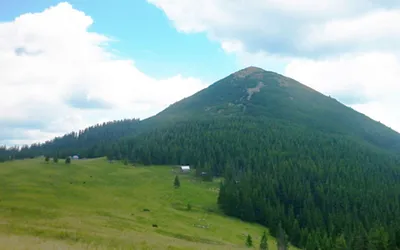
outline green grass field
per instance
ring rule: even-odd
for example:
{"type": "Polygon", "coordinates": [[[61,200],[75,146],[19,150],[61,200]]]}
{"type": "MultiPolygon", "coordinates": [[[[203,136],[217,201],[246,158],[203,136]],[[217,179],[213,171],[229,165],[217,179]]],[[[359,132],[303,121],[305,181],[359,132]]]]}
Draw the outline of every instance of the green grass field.
{"type": "MultiPolygon", "coordinates": [[[[108,163],[105,159],[77,160],[68,165],[61,161],[57,163],[46,163],[42,159],[37,159],[0,163],[0,249],[246,249],[244,242],[248,233],[252,236],[254,244],[257,248],[264,228],[258,225],[247,223],[222,215],[217,208],[218,182],[207,183],[196,180],[192,175],[180,175],[181,187],[176,190],[173,186],[174,174],[171,167],[163,166],[141,167],[125,166],[119,163],[108,163]],[[192,207],[191,211],[186,208],[189,202],[192,207]],[[152,225],[157,224],[157,229],[152,225]]],[[[270,249],[276,249],[274,238],[270,237],[270,249]]]]}

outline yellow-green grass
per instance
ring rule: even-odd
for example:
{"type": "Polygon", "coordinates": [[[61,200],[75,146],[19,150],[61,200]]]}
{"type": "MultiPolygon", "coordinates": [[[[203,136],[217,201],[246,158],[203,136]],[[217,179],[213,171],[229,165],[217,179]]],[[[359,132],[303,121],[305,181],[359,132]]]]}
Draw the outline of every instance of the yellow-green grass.
{"type": "MultiPolygon", "coordinates": [[[[217,208],[218,181],[208,183],[197,180],[191,175],[179,174],[181,187],[176,189],[173,185],[175,174],[172,167],[162,166],[140,167],[128,166],[118,163],[109,163],[105,158],[89,160],[73,160],[69,166],[62,161],[58,163],[45,163],[43,158],[0,163],[0,249],[179,249],[246,249],[245,240],[248,233],[252,236],[255,247],[257,247],[262,233],[266,229],[259,225],[247,223],[223,215],[217,208]],[[191,204],[191,211],[187,207],[187,203],[191,204]]],[[[276,249],[274,240],[270,235],[269,240],[270,249],[276,249]]]]}

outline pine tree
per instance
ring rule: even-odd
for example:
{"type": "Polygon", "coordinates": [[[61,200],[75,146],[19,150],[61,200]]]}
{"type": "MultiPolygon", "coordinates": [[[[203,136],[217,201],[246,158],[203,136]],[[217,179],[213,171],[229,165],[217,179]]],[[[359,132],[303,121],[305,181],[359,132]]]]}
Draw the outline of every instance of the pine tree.
{"type": "Polygon", "coordinates": [[[286,234],[283,228],[281,223],[279,223],[278,229],[278,233],[277,246],[278,250],[287,250],[288,248],[288,246],[286,238],[286,234]]]}
{"type": "Polygon", "coordinates": [[[71,162],[71,158],[69,157],[67,157],[65,161],[66,164],[70,164],[71,162]]]}
{"type": "Polygon", "coordinates": [[[180,181],[178,176],[176,175],[174,182],[174,186],[175,188],[179,188],[180,186],[180,181]]]}
{"type": "Polygon", "coordinates": [[[54,157],[53,159],[54,163],[58,163],[58,157],[54,157]]]}
{"type": "Polygon", "coordinates": [[[45,158],[45,162],[47,162],[48,163],[50,159],[49,156],[46,156],[45,158]]]}
{"type": "Polygon", "coordinates": [[[343,234],[340,235],[340,236],[336,238],[334,248],[336,250],[346,250],[347,248],[346,240],[345,239],[343,234]]]}
{"type": "Polygon", "coordinates": [[[248,247],[252,247],[253,245],[251,234],[250,236],[249,233],[246,239],[246,246],[248,247]]]}
{"type": "Polygon", "coordinates": [[[266,233],[264,230],[260,243],[260,250],[267,250],[268,248],[268,242],[266,233]]]}

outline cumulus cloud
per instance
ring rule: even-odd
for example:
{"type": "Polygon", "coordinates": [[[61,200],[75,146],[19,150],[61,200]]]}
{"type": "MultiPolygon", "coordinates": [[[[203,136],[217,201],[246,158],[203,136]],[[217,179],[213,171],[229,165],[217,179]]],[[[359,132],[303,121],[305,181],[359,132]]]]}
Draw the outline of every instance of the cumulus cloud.
{"type": "Polygon", "coordinates": [[[2,97],[0,101],[0,144],[28,143],[47,139],[103,121],[133,117],[145,118],[156,113],[171,103],[189,95],[205,87],[204,83],[197,79],[177,75],[167,79],[157,80],[139,71],[132,60],[120,58],[113,54],[110,45],[113,41],[104,35],[87,31],[93,22],[90,16],[73,8],[69,3],[61,3],[38,13],[30,13],[22,15],[9,22],[0,23],[0,85],[2,97]]]}
{"type": "MultiPolygon", "coordinates": [[[[249,1],[231,0],[207,0],[203,1],[187,0],[147,0],[163,10],[179,31],[190,33],[195,32],[206,32],[210,37],[224,44],[240,42],[242,48],[249,52],[257,52],[261,50],[276,54],[291,56],[310,56],[317,57],[358,50],[363,51],[379,47],[383,49],[397,49],[400,38],[399,26],[400,20],[400,14],[399,9],[390,9],[400,7],[400,2],[388,0],[372,3],[371,1],[361,0],[348,1],[344,0],[323,0],[319,1],[309,0],[298,1],[290,0],[253,0],[249,1]]],[[[232,46],[223,46],[229,50],[232,46]]]]}
{"type": "Polygon", "coordinates": [[[279,72],[295,79],[327,95],[331,95],[351,107],[400,131],[400,118],[396,109],[400,104],[400,100],[397,96],[400,91],[400,49],[398,45],[400,41],[400,2],[393,0],[372,1],[364,0],[323,0],[319,1],[309,0],[252,0],[248,1],[232,0],[206,0],[202,1],[188,0],[146,0],[163,10],[170,20],[180,32],[190,33],[203,32],[211,39],[218,41],[226,52],[235,54],[239,68],[252,65],[279,72]]]}
{"type": "Polygon", "coordinates": [[[397,94],[400,93],[400,86],[399,82],[400,76],[400,63],[397,57],[393,55],[385,53],[364,53],[362,54],[349,54],[336,59],[324,60],[300,59],[294,59],[287,65],[285,74],[298,80],[319,91],[340,97],[349,95],[362,96],[369,101],[374,101],[387,100],[394,101],[398,99],[397,94]],[[334,76],[336,77],[328,78],[325,76],[334,76]]]}
{"type": "Polygon", "coordinates": [[[285,75],[293,78],[325,94],[334,96],[340,101],[347,104],[356,110],[365,114],[390,126],[395,130],[400,131],[400,116],[398,110],[400,103],[398,96],[400,92],[400,62],[396,55],[385,53],[374,53],[370,53],[352,54],[348,54],[339,58],[326,60],[300,59],[293,59],[287,66],[285,70],[285,75]]]}

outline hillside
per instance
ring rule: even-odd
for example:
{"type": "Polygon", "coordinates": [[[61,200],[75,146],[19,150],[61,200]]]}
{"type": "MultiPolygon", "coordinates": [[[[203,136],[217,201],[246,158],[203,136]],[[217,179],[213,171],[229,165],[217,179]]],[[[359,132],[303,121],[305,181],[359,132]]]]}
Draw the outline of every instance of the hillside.
{"type": "Polygon", "coordinates": [[[94,158],[104,156],[106,153],[109,145],[116,142],[121,138],[135,134],[140,124],[140,119],[125,119],[123,120],[106,122],[102,124],[98,124],[76,132],[72,132],[45,142],[22,146],[21,148],[13,147],[12,148],[0,147],[0,162],[12,159],[24,159],[44,155],[57,155],[61,157],[65,157],[77,154],[84,158],[94,158]]]}
{"type": "Polygon", "coordinates": [[[381,124],[331,98],[324,95],[292,79],[273,72],[254,67],[249,67],[232,74],[190,97],[175,103],[165,110],[159,113],[156,117],[159,121],[171,119],[179,120],[196,117],[208,116],[219,117],[225,116],[230,117],[244,116],[283,120],[292,123],[302,125],[320,131],[352,136],[388,150],[400,152],[400,134],[381,124]]]}
{"type": "MultiPolygon", "coordinates": [[[[116,140],[111,129],[103,141],[101,135],[91,141],[98,150],[96,154],[104,154],[110,159],[146,165],[164,165],[189,164],[196,168],[198,173],[205,172],[210,175],[223,178],[218,195],[218,206],[227,215],[268,226],[272,235],[279,236],[282,227],[293,245],[306,249],[400,249],[400,163],[399,150],[400,136],[397,132],[294,80],[275,73],[252,67],[234,73],[197,93],[172,105],[155,116],[136,123],[134,127],[116,140]]],[[[68,156],[74,147],[51,147],[49,143],[39,147],[42,154],[54,156],[68,156]]],[[[79,153],[87,156],[94,148],[87,143],[87,148],[79,153]]],[[[15,154],[16,158],[22,154],[29,155],[30,148],[15,154]]],[[[76,140],[83,140],[84,135],[76,140]]]]}
{"type": "Polygon", "coordinates": [[[41,155],[51,155],[58,154],[63,157],[77,153],[86,158],[99,157],[105,155],[113,143],[122,138],[131,137],[158,129],[172,126],[178,122],[203,119],[248,117],[272,120],[296,126],[301,126],[318,131],[351,137],[361,143],[368,143],[381,149],[396,153],[400,153],[400,134],[380,123],[344,105],[332,98],[324,95],[292,79],[279,74],[254,67],[248,67],[232,74],[216,82],[208,87],[191,96],[173,104],[153,117],[141,121],[137,119],[128,119],[100,124],[88,128],[82,131],[70,133],[47,142],[24,147],[17,150],[13,147],[10,151],[0,146],[0,161],[10,159],[21,159],[41,155]]]}
{"type": "MultiPolygon", "coordinates": [[[[43,158],[38,159],[0,163],[0,182],[2,186],[0,194],[0,249],[11,249],[7,243],[12,244],[12,249],[62,249],[112,249],[245,249],[245,241],[247,234],[251,234],[256,245],[265,229],[260,226],[231,219],[220,214],[216,205],[218,182],[202,182],[189,175],[179,175],[181,187],[176,190],[173,186],[174,174],[171,167],[134,167],[116,163],[110,164],[105,159],[83,160],[74,161],[69,166],[63,162],[46,164],[43,158]],[[191,203],[191,210],[187,210],[187,203],[191,203]],[[157,224],[157,229],[151,226],[157,224]]],[[[270,249],[277,249],[273,239],[269,237],[270,249]]]]}

